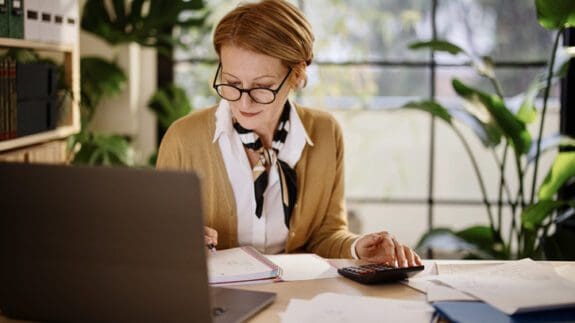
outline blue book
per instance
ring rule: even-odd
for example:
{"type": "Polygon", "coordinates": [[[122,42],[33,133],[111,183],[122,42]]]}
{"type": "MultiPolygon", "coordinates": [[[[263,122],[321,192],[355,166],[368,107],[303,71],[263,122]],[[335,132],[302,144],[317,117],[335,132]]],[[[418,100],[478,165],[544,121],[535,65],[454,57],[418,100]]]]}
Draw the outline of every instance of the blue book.
{"type": "Polygon", "coordinates": [[[506,314],[486,303],[477,301],[443,301],[432,304],[439,316],[449,322],[468,323],[499,323],[554,322],[558,323],[575,322],[575,307],[547,310],[528,312],[511,315],[506,314]]]}

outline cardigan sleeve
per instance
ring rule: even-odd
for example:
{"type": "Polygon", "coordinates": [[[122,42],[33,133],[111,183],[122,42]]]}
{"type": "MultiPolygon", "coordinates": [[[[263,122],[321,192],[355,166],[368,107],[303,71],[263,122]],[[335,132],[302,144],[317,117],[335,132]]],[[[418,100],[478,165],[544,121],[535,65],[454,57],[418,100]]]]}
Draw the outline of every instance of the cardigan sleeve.
{"type": "Polygon", "coordinates": [[[342,133],[340,126],[335,120],[330,118],[332,120],[333,128],[332,136],[335,146],[335,156],[333,156],[335,165],[335,172],[333,180],[328,182],[334,183],[329,190],[329,199],[325,216],[318,214],[314,215],[324,218],[312,233],[308,241],[307,248],[310,251],[326,258],[352,258],[351,247],[357,235],[350,233],[348,229],[344,190],[344,147],[342,133]]]}

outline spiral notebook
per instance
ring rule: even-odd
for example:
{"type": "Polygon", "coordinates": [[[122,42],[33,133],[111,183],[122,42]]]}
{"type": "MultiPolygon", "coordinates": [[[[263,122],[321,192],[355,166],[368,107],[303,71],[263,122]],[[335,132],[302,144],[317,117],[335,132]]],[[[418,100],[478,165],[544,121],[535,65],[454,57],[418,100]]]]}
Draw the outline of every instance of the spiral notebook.
{"type": "Polygon", "coordinates": [[[245,246],[230,249],[220,250],[208,254],[208,271],[209,283],[213,285],[247,282],[270,281],[279,280],[282,272],[281,268],[264,256],[251,246],[245,246]]]}

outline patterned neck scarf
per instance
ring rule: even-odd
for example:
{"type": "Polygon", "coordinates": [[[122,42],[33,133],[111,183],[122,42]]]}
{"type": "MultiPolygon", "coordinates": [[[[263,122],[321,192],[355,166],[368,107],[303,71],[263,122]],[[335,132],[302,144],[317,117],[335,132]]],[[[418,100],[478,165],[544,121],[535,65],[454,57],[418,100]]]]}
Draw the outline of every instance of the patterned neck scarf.
{"type": "Polygon", "coordinates": [[[245,148],[253,150],[259,154],[259,159],[252,169],[256,204],[256,217],[261,218],[263,206],[263,200],[264,192],[268,184],[269,171],[272,166],[277,165],[281,188],[283,209],[284,211],[284,221],[287,228],[289,228],[289,223],[294,204],[295,204],[297,192],[297,176],[295,170],[291,168],[288,164],[277,157],[280,150],[283,146],[287,137],[289,126],[290,103],[286,101],[274,135],[271,149],[266,149],[258,135],[254,132],[244,128],[234,119],[233,124],[234,128],[238,133],[245,148]]]}

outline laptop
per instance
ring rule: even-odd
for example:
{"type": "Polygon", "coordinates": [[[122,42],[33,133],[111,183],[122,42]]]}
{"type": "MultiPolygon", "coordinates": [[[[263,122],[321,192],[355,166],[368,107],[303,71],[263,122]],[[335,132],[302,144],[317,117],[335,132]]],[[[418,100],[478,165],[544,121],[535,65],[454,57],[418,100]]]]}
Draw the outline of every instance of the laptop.
{"type": "Polygon", "coordinates": [[[242,322],[274,301],[275,293],[208,286],[199,180],[193,173],[159,171],[148,169],[81,167],[0,163],[0,311],[4,316],[21,319],[48,321],[117,322],[166,322],[173,321],[208,322],[242,322]]]}

